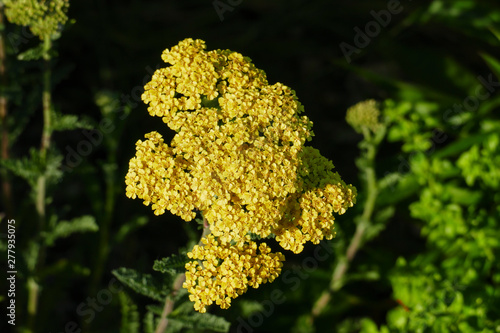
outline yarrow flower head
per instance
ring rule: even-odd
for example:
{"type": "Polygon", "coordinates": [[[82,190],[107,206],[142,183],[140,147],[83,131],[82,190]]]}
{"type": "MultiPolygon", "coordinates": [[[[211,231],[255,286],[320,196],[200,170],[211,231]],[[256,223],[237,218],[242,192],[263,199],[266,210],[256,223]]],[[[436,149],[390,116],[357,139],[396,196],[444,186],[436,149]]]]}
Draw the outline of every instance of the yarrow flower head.
{"type": "Polygon", "coordinates": [[[269,247],[265,242],[258,245],[247,236],[233,245],[216,239],[213,235],[209,235],[202,240],[204,246],[196,245],[188,255],[193,261],[186,264],[186,281],[183,286],[190,292],[190,300],[194,302],[194,308],[203,313],[206,306],[215,303],[225,310],[230,306],[232,298],[236,298],[247,290],[248,286],[256,288],[262,283],[271,282],[280,274],[284,256],[280,253],[272,253],[269,247]]]}
{"type": "Polygon", "coordinates": [[[6,7],[5,14],[9,21],[18,25],[29,26],[31,32],[42,40],[50,38],[55,38],[60,27],[65,24],[68,19],[66,14],[69,7],[69,0],[3,0],[6,7]]]}
{"type": "Polygon", "coordinates": [[[279,275],[284,257],[281,253],[271,253],[265,242],[258,245],[248,237],[252,234],[264,238],[274,236],[283,249],[301,253],[306,242],[318,243],[333,236],[334,213],[342,214],[355,203],[356,190],[353,186],[345,184],[329,161],[315,149],[304,145],[313,136],[312,123],[303,113],[303,108],[292,89],[280,83],[269,84],[264,72],[256,68],[249,58],[228,50],[205,51],[205,43],[201,40],[186,39],[162,53],[162,58],[169,66],[156,70],[142,97],[151,115],[160,117],[176,134],[169,145],[158,132],[146,133],[146,141],[138,140],[136,156],[131,159],[126,180],[126,193],[129,198],[141,198],[158,216],[168,210],[187,221],[194,219],[197,211],[201,211],[209,226],[211,234],[188,254],[193,260],[186,265],[186,280],[184,287],[188,289],[197,310],[203,312],[206,306],[214,302],[224,308],[230,307],[230,300],[245,292],[248,286],[257,287],[262,283],[273,280],[279,275]]]}

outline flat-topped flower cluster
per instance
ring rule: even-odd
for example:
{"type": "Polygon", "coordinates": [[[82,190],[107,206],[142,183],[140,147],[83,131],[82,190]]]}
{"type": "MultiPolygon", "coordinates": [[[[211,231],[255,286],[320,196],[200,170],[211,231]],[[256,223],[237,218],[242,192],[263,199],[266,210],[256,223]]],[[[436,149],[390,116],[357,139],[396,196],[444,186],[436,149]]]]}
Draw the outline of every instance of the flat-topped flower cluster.
{"type": "Polygon", "coordinates": [[[312,122],[303,114],[303,108],[292,89],[279,83],[269,85],[264,72],[256,68],[250,59],[230,50],[205,51],[205,43],[201,40],[186,39],[162,53],[162,58],[169,66],[156,70],[142,97],[151,115],[160,117],[176,134],[169,146],[158,132],[146,134],[146,140],[137,142],[136,156],[131,159],[126,180],[128,197],[141,199],[159,215],[168,210],[187,221],[194,219],[197,211],[201,211],[212,233],[188,254],[194,260],[186,265],[187,272],[184,287],[188,289],[198,311],[204,312],[206,306],[214,302],[224,308],[229,307],[231,300],[246,291],[247,286],[257,287],[261,283],[274,280],[280,273],[284,256],[280,253],[271,253],[265,242],[259,245],[250,239],[250,233],[264,238],[274,235],[281,247],[299,254],[307,241],[317,244],[323,239],[333,238],[334,213],[342,214],[355,203],[356,188],[344,183],[330,162],[315,149],[304,145],[312,136],[312,122]]]}

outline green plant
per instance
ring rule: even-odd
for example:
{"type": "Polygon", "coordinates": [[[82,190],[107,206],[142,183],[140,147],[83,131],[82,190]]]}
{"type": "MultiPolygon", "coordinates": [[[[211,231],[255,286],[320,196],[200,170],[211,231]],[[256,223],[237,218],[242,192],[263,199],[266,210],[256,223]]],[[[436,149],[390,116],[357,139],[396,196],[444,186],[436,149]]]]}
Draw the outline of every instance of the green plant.
{"type": "MultiPolygon", "coordinates": [[[[20,275],[26,282],[27,295],[22,295],[20,310],[18,314],[18,323],[28,332],[34,332],[38,323],[40,297],[44,280],[49,276],[67,268],[73,264],[57,262],[47,265],[47,250],[55,244],[56,240],[67,237],[74,233],[93,232],[99,230],[94,218],[88,215],[66,220],[60,219],[55,211],[48,208],[52,198],[50,194],[56,184],[61,181],[63,174],[60,168],[64,156],[52,146],[52,137],[55,132],[89,127],[88,123],[81,121],[74,115],[60,114],[52,103],[54,43],[60,36],[62,28],[68,19],[66,15],[69,4],[64,0],[54,1],[4,1],[6,18],[11,22],[29,27],[34,36],[40,38],[40,44],[28,49],[17,55],[17,61],[33,61],[39,65],[42,79],[42,89],[22,98],[5,94],[6,86],[3,87],[5,101],[2,105],[4,139],[3,143],[2,166],[13,174],[22,178],[28,183],[31,203],[35,208],[37,217],[27,215],[17,221],[17,228],[21,230],[32,230],[17,241],[17,264],[20,269],[20,275]],[[22,157],[9,157],[8,150],[19,138],[23,126],[27,123],[23,121],[16,125],[7,123],[7,100],[13,100],[14,108],[35,110],[41,104],[43,124],[39,150],[33,147],[22,157]],[[33,102],[32,97],[38,97],[40,102],[33,102]],[[28,106],[23,104],[26,99],[32,104],[28,106]],[[9,127],[13,132],[8,132],[9,127]]],[[[2,60],[4,83],[10,68],[5,66],[6,58],[5,53],[0,56],[2,60]]],[[[8,185],[3,191],[11,207],[12,201],[8,185]]],[[[11,85],[21,90],[26,82],[18,81],[11,85]]],[[[80,273],[85,272],[84,268],[74,264],[72,268],[80,273]]],[[[3,173],[5,184],[10,184],[9,175],[3,173]]],[[[5,52],[6,48],[4,35],[1,40],[3,44],[0,49],[5,52]]]]}
{"type": "MultiPolygon", "coordinates": [[[[423,150],[408,149],[414,154],[410,160],[411,173],[404,177],[412,177],[419,183],[418,198],[409,207],[411,216],[421,223],[422,234],[427,240],[426,251],[409,260],[400,258],[390,275],[395,298],[406,304],[389,312],[387,326],[382,326],[381,331],[408,331],[423,332],[429,330],[443,332],[496,332],[500,324],[495,309],[500,305],[500,294],[497,286],[499,282],[499,268],[494,255],[499,249],[497,224],[499,203],[497,173],[499,146],[500,121],[484,114],[473,124],[469,121],[467,130],[462,128],[463,136],[442,150],[431,154],[423,150]]],[[[403,112],[396,111],[397,107],[387,108],[386,113],[394,119],[395,114],[401,120],[392,127],[393,133],[409,133],[401,129],[415,108],[405,108],[403,112]]],[[[403,141],[404,145],[414,142],[414,136],[393,134],[393,139],[403,141]]],[[[365,321],[362,332],[377,332],[372,322],[365,321]]]]}

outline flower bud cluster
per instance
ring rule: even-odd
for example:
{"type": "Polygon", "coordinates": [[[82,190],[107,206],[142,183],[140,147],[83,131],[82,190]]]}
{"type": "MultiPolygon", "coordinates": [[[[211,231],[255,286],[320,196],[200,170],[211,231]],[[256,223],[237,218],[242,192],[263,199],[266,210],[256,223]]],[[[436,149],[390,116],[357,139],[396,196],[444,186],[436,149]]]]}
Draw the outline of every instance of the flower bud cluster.
{"type": "Polygon", "coordinates": [[[4,0],[5,8],[5,14],[9,21],[16,24],[29,27],[32,33],[37,36],[42,40],[54,37],[62,25],[64,25],[68,19],[66,14],[69,7],[69,0],[4,0]]]}

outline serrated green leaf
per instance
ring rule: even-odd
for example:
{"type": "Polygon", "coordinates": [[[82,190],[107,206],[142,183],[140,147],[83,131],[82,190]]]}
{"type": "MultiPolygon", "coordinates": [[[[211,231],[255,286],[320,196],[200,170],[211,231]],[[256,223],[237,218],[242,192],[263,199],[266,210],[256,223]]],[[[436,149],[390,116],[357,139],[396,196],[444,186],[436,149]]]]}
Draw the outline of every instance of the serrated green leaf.
{"type": "Polygon", "coordinates": [[[13,173],[15,175],[20,177],[24,179],[33,187],[35,186],[36,180],[41,174],[40,170],[32,165],[31,166],[26,163],[24,159],[10,159],[6,160],[0,160],[1,166],[13,173]]]}
{"type": "Polygon", "coordinates": [[[42,176],[45,176],[46,182],[49,184],[57,183],[62,177],[62,173],[59,169],[63,158],[63,156],[51,150],[47,155],[45,161],[41,156],[40,151],[35,148],[30,148],[29,155],[20,159],[16,159],[0,160],[0,165],[4,167],[15,175],[24,179],[29,183],[32,188],[36,188],[38,179],[42,176]]]}
{"type": "Polygon", "coordinates": [[[98,231],[99,228],[95,221],[95,217],[88,215],[75,218],[69,221],[60,221],[56,223],[53,229],[44,235],[46,245],[50,246],[54,244],[57,239],[67,237],[75,233],[94,232],[98,231]]]}
{"type": "Polygon", "coordinates": [[[79,119],[77,115],[66,114],[62,114],[54,113],[52,120],[52,131],[61,131],[79,129],[93,129],[94,127],[87,121],[79,119]]]}
{"type": "Polygon", "coordinates": [[[133,290],[140,294],[159,301],[164,301],[164,298],[169,294],[170,284],[160,283],[156,280],[149,274],[144,274],[140,273],[133,269],[123,268],[124,267],[111,271],[118,279],[121,282],[133,290]]]}
{"type": "Polygon", "coordinates": [[[47,156],[46,162],[46,166],[45,170],[44,175],[48,184],[56,184],[62,179],[63,173],[60,168],[63,160],[63,155],[55,151],[51,151],[47,156]]]}
{"type": "Polygon", "coordinates": [[[160,260],[155,260],[154,264],[153,269],[162,273],[166,273],[171,275],[184,272],[185,268],[185,264],[190,260],[185,253],[181,253],[179,254],[174,254],[169,257],[164,258],[160,260]]]}

